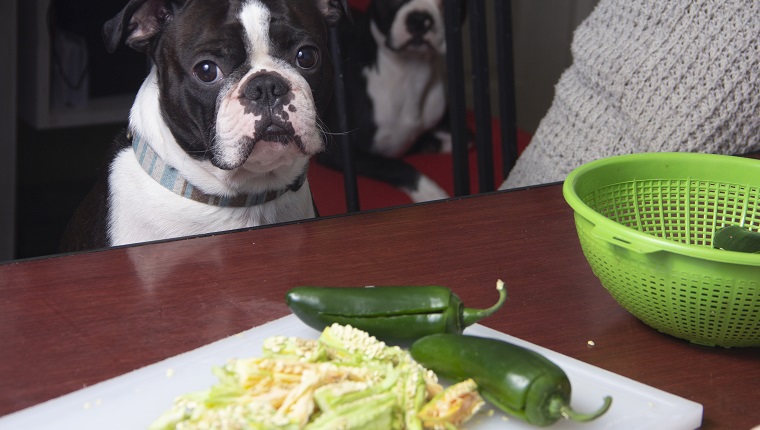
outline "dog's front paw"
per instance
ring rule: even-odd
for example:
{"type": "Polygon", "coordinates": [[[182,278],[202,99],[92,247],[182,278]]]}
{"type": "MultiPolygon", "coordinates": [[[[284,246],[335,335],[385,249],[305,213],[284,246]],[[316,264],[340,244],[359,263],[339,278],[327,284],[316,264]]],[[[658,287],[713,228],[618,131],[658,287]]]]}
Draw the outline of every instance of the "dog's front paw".
{"type": "Polygon", "coordinates": [[[453,145],[451,133],[446,130],[434,130],[426,133],[419,137],[412,148],[410,149],[409,153],[440,153],[451,154],[453,145]]]}
{"type": "Polygon", "coordinates": [[[421,174],[414,189],[404,187],[403,190],[411,199],[415,203],[444,199],[448,198],[449,196],[438,184],[428,177],[421,174]]]}
{"type": "MultiPolygon", "coordinates": [[[[453,144],[454,144],[452,135],[448,130],[444,130],[440,130],[432,131],[420,137],[410,152],[411,153],[434,153],[451,154],[453,150],[453,144]]],[[[466,148],[469,150],[475,146],[474,134],[467,128],[465,135],[466,148]]]]}
{"type": "Polygon", "coordinates": [[[440,143],[440,153],[448,154],[452,153],[453,147],[453,140],[451,134],[447,131],[439,131],[434,134],[440,143]]]}

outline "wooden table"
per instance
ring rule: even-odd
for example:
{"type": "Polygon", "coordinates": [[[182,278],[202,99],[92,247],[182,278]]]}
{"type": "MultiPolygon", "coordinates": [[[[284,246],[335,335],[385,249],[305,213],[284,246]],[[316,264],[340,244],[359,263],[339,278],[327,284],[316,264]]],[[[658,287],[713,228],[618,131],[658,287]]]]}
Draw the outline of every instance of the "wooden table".
{"type": "Polygon", "coordinates": [[[593,274],[581,252],[572,217],[558,184],[534,189],[507,192],[204,237],[0,265],[0,415],[10,413],[215,341],[288,314],[283,298],[286,289],[298,285],[441,284],[451,287],[470,307],[488,307],[494,300],[493,288],[498,277],[508,282],[509,300],[500,313],[481,322],[487,326],[705,405],[703,428],[747,429],[760,423],[760,348],[730,349],[702,347],[664,335],[645,326],[616,304],[593,274]]]}

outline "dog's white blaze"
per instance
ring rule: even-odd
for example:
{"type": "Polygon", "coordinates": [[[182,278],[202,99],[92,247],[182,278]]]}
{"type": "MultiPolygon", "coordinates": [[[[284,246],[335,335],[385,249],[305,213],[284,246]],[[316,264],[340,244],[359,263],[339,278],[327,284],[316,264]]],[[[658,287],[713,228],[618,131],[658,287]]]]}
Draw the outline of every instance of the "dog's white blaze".
{"type": "Polygon", "coordinates": [[[417,189],[413,190],[408,188],[401,188],[411,199],[415,203],[444,199],[449,197],[445,190],[444,190],[434,181],[425,175],[421,175],[417,183],[417,189]]]}
{"type": "MultiPolygon", "coordinates": [[[[240,141],[246,137],[253,137],[255,130],[255,124],[262,117],[245,113],[245,108],[239,103],[237,95],[241,89],[238,84],[247,80],[251,72],[233,85],[221,92],[226,95],[221,101],[217,121],[217,141],[218,145],[215,152],[217,157],[226,164],[237,164],[243,156],[240,141]]],[[[248,41],[248,54],[252,73],[261,70],[263,63],[268,61],[270,47],[269,34],[270,11],[257,0],[253,0],[244,5],[238,17],[245,31],[248,41]]]]}
{"type": "Polygon", "coordinates": [[[249,55],[251,59],[251,66],[256,69],[259,59],[268,57],[270,46],[269,34],[270,12],[259,0],[253,0],[244,5],[240,14],[239,18],[245,30],[251,45],[249,55]]]}

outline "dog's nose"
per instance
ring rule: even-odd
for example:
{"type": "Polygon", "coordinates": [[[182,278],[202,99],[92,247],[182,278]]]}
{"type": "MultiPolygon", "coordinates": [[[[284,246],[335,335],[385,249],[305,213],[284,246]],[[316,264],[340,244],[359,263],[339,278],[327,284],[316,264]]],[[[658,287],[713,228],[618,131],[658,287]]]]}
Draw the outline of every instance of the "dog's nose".
{"type": "Polygon", "coordinates": [[[407,15],[406,22],[407,29],[411,35],[423,35],[433,27],[433,16],[427,12],[419,11],[412,11],[407,15]]]}
{"type": "Polygon", "coordinates": [[[290,87],[287,81],[281,77],[277,75],[266,73],[253,76],[246,85],[243,91],[245,98],[253,102],[264,105],[273,106],[279,103],[282,103],[283,97],[290,93],[290,87]]]}

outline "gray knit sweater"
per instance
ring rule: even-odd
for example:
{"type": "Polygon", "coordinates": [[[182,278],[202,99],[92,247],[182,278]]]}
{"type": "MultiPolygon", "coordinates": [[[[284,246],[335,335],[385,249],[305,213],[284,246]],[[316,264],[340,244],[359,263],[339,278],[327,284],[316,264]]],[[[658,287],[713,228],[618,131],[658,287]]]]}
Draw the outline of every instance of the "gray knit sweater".
{"type": "Polygon", "coordinates": [[[529,145],[500,189],[565,180],[567,174],[579,165],[599,158],[629,153],[670,151],[739,154],[760,150],[760,0],[601,0],[589,17],[576,29],[572,44],[573,64],[563,73],[556,87],[554,100],[529,145]]]}

